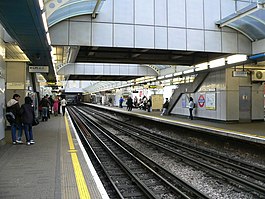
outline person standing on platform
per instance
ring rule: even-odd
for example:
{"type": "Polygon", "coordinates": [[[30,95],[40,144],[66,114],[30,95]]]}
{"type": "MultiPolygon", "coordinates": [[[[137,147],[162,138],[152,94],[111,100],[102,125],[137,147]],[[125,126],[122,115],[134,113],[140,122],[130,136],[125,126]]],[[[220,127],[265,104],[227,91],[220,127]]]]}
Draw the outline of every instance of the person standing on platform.
{"type": "Polygon", "coordinates": [[[61,114],[60,110],[61,106],[61,99],[62,98],[58,97],[58,114],[61,114]]]}
{"type": "Polygon", "coordinates": [[[44,97],[43,97],[40,103],[40,105],[42,108],[42,121],[46,121],[48,120],[49,108],[50,105],[47,95],[44,97]]]}
{"type": "Polygon", "coordinates": [[[190,97],[189,100],[189,107],[190,119],[193,120],[193,112],[192,114],[194,107],[194,102],[192,97],[190,97]]]}
{"type": "Polygon", "coordinates": [[[53,102],[53,106],[54,116],[58,116],[59,102],[59,100],[57,96],[56,96],[53,102]]]}
{"type": "Polygon", "coordinates": [[[32,125],[33,121],[35,118],[34,109],[32,104],[32,100],[29,96],[25,97],[25,103],[21,106],[20,111],[21,116],[23,125],[24,126],[24,130],[26,138],[26,144],[29,145],[34,144],[35,142],[33,139],[32,125]]]}
{"type": "Polygon", "coordinates": [[[22,126],[21,119],[19,111],[20,111],[20,107],[19,103],[20,95],[16,94],[14,94],[12,99],[10,99],[7,103],[7,111],[5,112],[12,112],[15,118],[13,122],[10,123],[11,127],[12,139],[12,143],[14,144],[18,143],[21,144],[23,143],[21,139],[22,137],[22,126]],[[16,136],[16,132],[18,129],[18,136],[16,136]]]}
{"type": "Polygon", "coordinates": [[[122,97],[120,97],[119,102],[119,107],[122,108],[123,108],[123,101],[124,101],[122,97]]]}
{"type": "Polygon", "coordinates": [[[48,118],[50,118],[50,114],[52,114],[53,110],[53,102],[54,104],[53,96],[51,95],[48,97],[48,93],[47,96],[48,98],[47,98],[49,102],[50,105],[49,110],[48,118]]]}
{"type": "Polygon", "coordinates": [[[109,106],[113,106],[112,103],[112,97],[109,96],[108,100],[109,106]]]}
{"type": "Polygon", "coordinates": [[[131,97],[129,96],[126,103],[127,105],[127,109],[128,111],[132,111],[133,103],[133,101],[131,97]]]}
{"type": "Polygon", "coordinates": [[[64,97],[61,101],[62,110],[63,116],[65,115],[65,111],[67,103],[67,102],[64,97]]]}
{"type": "Polygon", "coordinates": [[[149,97],[149,99],[147,101],[146,107],[148,112],[151,112],[152,102],[151,97],[149,97]]]}
{"type": "Polygon", "coordinates": [[[164,104],[163,105],[163,109],[161,115],[162,116],[166,114],[167,114],[168,106],[169,108],[169,102],[167,97],[166,100],[164,104]]]}

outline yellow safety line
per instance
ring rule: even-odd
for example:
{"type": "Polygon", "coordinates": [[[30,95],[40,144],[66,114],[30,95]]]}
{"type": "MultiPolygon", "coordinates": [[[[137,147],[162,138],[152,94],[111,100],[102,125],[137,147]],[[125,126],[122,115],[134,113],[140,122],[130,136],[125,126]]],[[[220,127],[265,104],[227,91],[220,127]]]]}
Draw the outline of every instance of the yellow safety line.
{"type": "Polygon", "coordinates": [[[71,154],[72,162],[74,170],[76,181],[80,198],[81,199],[90,199],[90,196],[85,179],[84,178],[84,177],[76,152],[71,134],[69,126],[67,119],[67,117],[64,117],[66,126],[67,136],[70,149],[69,151],[71,154]]]}

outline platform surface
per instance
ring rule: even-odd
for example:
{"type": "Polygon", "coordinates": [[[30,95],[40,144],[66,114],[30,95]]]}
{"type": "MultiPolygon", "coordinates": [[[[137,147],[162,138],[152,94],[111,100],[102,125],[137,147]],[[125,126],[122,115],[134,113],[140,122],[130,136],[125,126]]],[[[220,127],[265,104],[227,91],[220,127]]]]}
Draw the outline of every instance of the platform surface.
{"type": "MultiPolygon", "coordinates": [[[[96,179],[92,170],[88,165],[86,157],[83,154],[69,120],[60,115],[56,117],[52,115],[50,120],[46,122],[42,122],[37,126],[33,128],[34,139],[36,144],[28,146],[26,144],[13,145],[11,139],[11,132],[7,128],[5,139],[1,141],[0,150],[0,198],[7,199],[69,199],[88,198],[99,199],[108,197],[96,179]],[[70,145],[69,136],[72,137],[72,147],[70,145]]],[[[23,134],[23,140],[25,144],[25,136],[23,134]]]]}

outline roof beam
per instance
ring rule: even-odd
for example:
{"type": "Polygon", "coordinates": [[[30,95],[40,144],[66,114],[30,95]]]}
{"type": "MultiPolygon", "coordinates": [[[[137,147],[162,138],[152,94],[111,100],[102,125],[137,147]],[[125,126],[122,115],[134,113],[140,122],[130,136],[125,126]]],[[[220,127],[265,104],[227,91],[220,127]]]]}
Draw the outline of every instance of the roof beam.
{"type": "Polygon", "coordinates": [[[96,13],[100,4],[102,0],[97,0],[97,2],[92,14],[92,18],[96,18],[96,13]]]}

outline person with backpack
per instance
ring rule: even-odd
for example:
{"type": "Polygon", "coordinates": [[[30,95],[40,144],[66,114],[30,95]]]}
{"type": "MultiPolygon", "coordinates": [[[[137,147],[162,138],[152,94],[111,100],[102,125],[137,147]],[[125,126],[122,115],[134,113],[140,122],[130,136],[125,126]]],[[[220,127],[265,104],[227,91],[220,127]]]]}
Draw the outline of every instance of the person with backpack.
{"type": "Polygon", "coordinates": [[[7,102],[7,106],[6,115],[7,119],[11,126],[12,142],[14,144],[23,144],[22,139],[21,141],[22,135],[22,126],[21,119],[19,111],[20,111],[20,107],[19,103],[20,95],[16,94],[14,94],[12,99],[11,99],[7,102]],[[16,133],[18,129],[18,136],[16,136],[16,133]],[[12,115],[12,117],[8,117],[8,115],[12,115]]]}
{"type": "Polygon", "coordinates": [[[195,104],[192,97],[190,97],[189,100],[189,107],[190,119],[193,120],[193,113],[192,113],[195,106],[195,104]]]}
{"type": "Polygon", "coordinates": [[[24,126],[24,130],[26,139],[26,144],[28,145],[35,144],[35,141],[33,139],[32,125],[35,118],[34,107],[33,109],[32,100],[28,95],[26,98],[25,96],[25,103],[21,106],[20,111],[21,116],[23,125],[24,126]]]}

